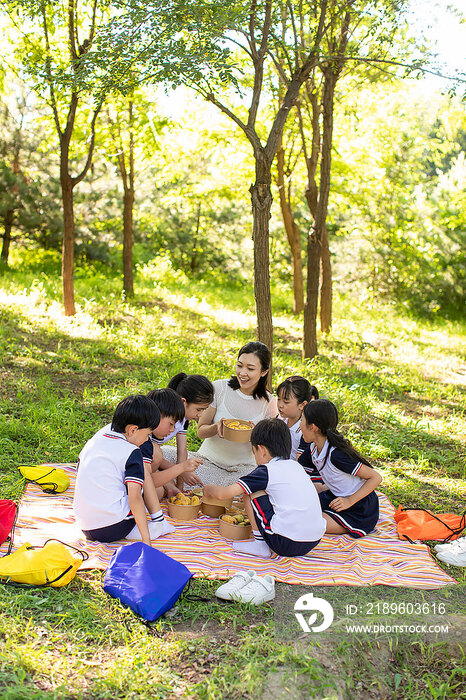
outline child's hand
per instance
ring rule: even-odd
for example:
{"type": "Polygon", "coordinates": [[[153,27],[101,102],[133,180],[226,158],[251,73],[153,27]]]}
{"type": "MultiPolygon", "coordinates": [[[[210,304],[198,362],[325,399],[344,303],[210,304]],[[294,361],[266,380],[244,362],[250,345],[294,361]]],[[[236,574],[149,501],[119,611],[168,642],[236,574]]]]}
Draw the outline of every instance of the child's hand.
{"type": "Polygon", "coordinates": [[[190,457],[183,465],[184,469],[184,471],[191,472],[195,471],[199,466],[203,464],[203,460],[199,458],[190,457]]]}
{"type": "Polygon", "coordinates": [[[348,509],[352,505],[351,501],[349,497],[339,497],[332,500],[329,504],[330,508],[331,508],[337,512],[348,509]]]}
{"type": "Polygon", "coordinates": [[[182,477],[185,484],[192,487],[198,485],[203,486],[203,482],[201,480],[197,475],[193,473],[188,473],[190,474],[183,474],[182,477]]]}
{"type": "Polygon", "coordinates": [[[165,495],[167,499],[172,497],[176,495],[176,494],[180,492],[180,490],[172,481],[167,483],[164,486],[165,491],[165,495]]]}

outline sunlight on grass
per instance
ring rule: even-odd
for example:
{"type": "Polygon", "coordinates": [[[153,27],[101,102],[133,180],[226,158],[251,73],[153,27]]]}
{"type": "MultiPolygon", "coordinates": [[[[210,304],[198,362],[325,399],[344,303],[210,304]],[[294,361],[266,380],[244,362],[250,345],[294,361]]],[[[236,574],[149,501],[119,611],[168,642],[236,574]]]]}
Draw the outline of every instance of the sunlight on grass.
{"type": "MultiPolygon", "coordinates": [[[[0,588],[0,696],[6,700],[89,698],[188,698],[211,700],[288,692],[288,697],[400,697],[416,699],[434,697],[460,697],[466,690],[461,647],[433,641],[421,649],[413,638],[359,638],[342,635],[342,628],[315,643],[296,639],[296,631],[289,626],[292,604],[282,625],[279,605],[250,610],[238,603],[224,605],[214,599],[215,581],[195,580],[193,589],[210,602],[184,601],[176,618],[158,621],[156,634],[143,626],[132,613],[102,592],[100,573],[85,572],[64,589],[25,591],[0,588]]],[[[176,371],[206,374],[211,380],[231,376],[239,347],[255,336],[254,295],[250,285],[217,286],[213,281],[193,281],[162,262],[138,271],[135,300],[125,300],[113,271],[98,264],[76,269],[77,315],[65,318],[60,301],[59,256],[26,256],[23,262],[13,256],[12,267],[0,276],[0,349],[3,359],[0,389],[0,440],[2,497],[19,497],[25,485],[16,467],[24,463],[76,461],[84,442],[110,419],[115,406],[125,395],[164,386],[176,371]]],[[[281,283],[274,291],[275,348],[273,385],[292,374],[303,374],[338,406],[342,430],[384,475],[381,489],[395,505],[461,513],[466,499],[464,329],[460,323],[424,322],[403,316],[391,305],[377,307],[345,296],[335,297],[333,332],[319,339],[319,355],[311,360],[302,360],[302,320],[291,314],[291,292],[281,283]]],[[[451,600],[452,611],[464,614],[465,569],[444,566],[460,584],[434,592],[416,590],[324,588],[320,591],[344,617],[344,604],[358,600],[451,600]]],[[[191,425],[187,443],[193,448],[200,444],[191,425]]]]}

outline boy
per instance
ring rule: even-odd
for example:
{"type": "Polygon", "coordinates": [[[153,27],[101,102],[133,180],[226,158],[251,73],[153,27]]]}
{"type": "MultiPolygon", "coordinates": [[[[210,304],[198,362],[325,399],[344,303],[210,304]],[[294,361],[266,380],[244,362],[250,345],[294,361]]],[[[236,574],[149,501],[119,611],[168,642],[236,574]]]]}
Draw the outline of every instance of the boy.
{"type": "Polygon", "coordinates": [[[164,458],[161,446],[175,435],[185,424],[185,409],[183,401],[175,390],[168,388],[164,388],[151,391],[147,394],[148,398],[155,402],[159,410],[161,418],[157,427],[150,433],[149,438],[141,447],[145,466],[151,471],[153,481],[159,497],[163,497],[163,485],[165,494],[168,498],[180,492],[173,480],[181,475],[192,473],[202,464],[203,459],[191,458],[174,465],[164,458]]]}
{"type": "Polygon", "coordinates": [[[252,527],[254,540],[233,542],[233,547],[236,551],[270,559],[272,549],[278,555],[287,557],[304,556],[318,544],[325,531],[326,523],[323,517],[317,492],[300,464],[288,458],[291,448],[291,438],[289,429],[281,419],[272,418],[259,421],[253,429],[251,435],[252,450],[258,467],[229,487],[221,487],[210,485],[204,486],[204,495],[214,498],[226,499],[243,493],[243,502],[252,527]]]}
{"type": "Polygon", "coordinates": [[[85,445],[79,456],[74,502],[76,521],[88,539],[109,542],[125,538],[141,540],[150,546],[152,540],[176,530],[163,517],[156,491],[149,473],[145,473],[140,445],[146,441],[151,431],[156,428],[160,420],[160,413],[155,403],[143,395],[125,397],[117,406],[111,424],[97,432],[85,445]],[[146,508],[149,512],[151,521],[147,523],[146,508]]]}

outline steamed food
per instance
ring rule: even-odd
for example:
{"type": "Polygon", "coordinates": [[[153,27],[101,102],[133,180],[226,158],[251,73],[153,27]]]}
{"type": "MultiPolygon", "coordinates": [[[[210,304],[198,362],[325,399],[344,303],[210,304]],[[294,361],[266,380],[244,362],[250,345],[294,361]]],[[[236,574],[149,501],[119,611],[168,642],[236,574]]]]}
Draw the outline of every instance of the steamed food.
{"type": "Polygon", "coordinates": [[[189,496],[180,492],[169,499],[170,503],[178,505],[200,505],[200,499],[198,495],[189,496]]]}
{"type": "Polygon", "coordinates": [[[251,525],[249,519],[243,514],[236,514],[234,515],[228,514],[221,516],[221,519],[228,523],[234,525],[247,526],[251,525]]]}
{"type": "Polygon", "coordinates": [[[251,430],[251,426],[240,422],[236,420],[232,420],[227,422],[226,420],[225,424],[230,428],[236,430],[251,430]]]}

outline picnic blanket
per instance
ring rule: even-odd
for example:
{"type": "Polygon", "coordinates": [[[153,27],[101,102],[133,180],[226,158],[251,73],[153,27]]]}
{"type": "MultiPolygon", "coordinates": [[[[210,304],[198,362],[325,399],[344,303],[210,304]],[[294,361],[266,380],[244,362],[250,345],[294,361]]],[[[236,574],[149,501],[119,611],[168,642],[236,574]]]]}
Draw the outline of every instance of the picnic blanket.
{"type": "MultiPolygon", "coordinates": [[[[385,585],[426,589],[435,589],[455,582],[434,561],[427,546],[423,544],[412,544],[398,539],[394,518],[394,507],[384,494],[380,493],[380,518],[376,529],[371,535],[355,540],[345,535],[324,536],[318,546],[305,557],[290,558],[277,556],[267,560],[233,552],[231,542],[219,536],[218,521],[203,515],[194,521],[174,521],[176,532],[156,540],[155,547],[186,565],[195,576],[216,579],[230,578],[235,571],[253,568],[261,575],[270,574],[278,581],[294,584],[315,585],[385,585]]],[[[127,541],[105,544],[86,540],[76,524],[72,508],[76,471],[75,464],[54,464],[66,471],[70,478],[70,486],[64,493],[57,495],[46,494],[36,485],[28,484],[19,505],[19,513],[14,535],[13,551],[26,541],[39,546],[49,538],[56,538],[86,551],[90,556],[80,569],[106,569],[111,556],[117,547],[127,541]]]]}

